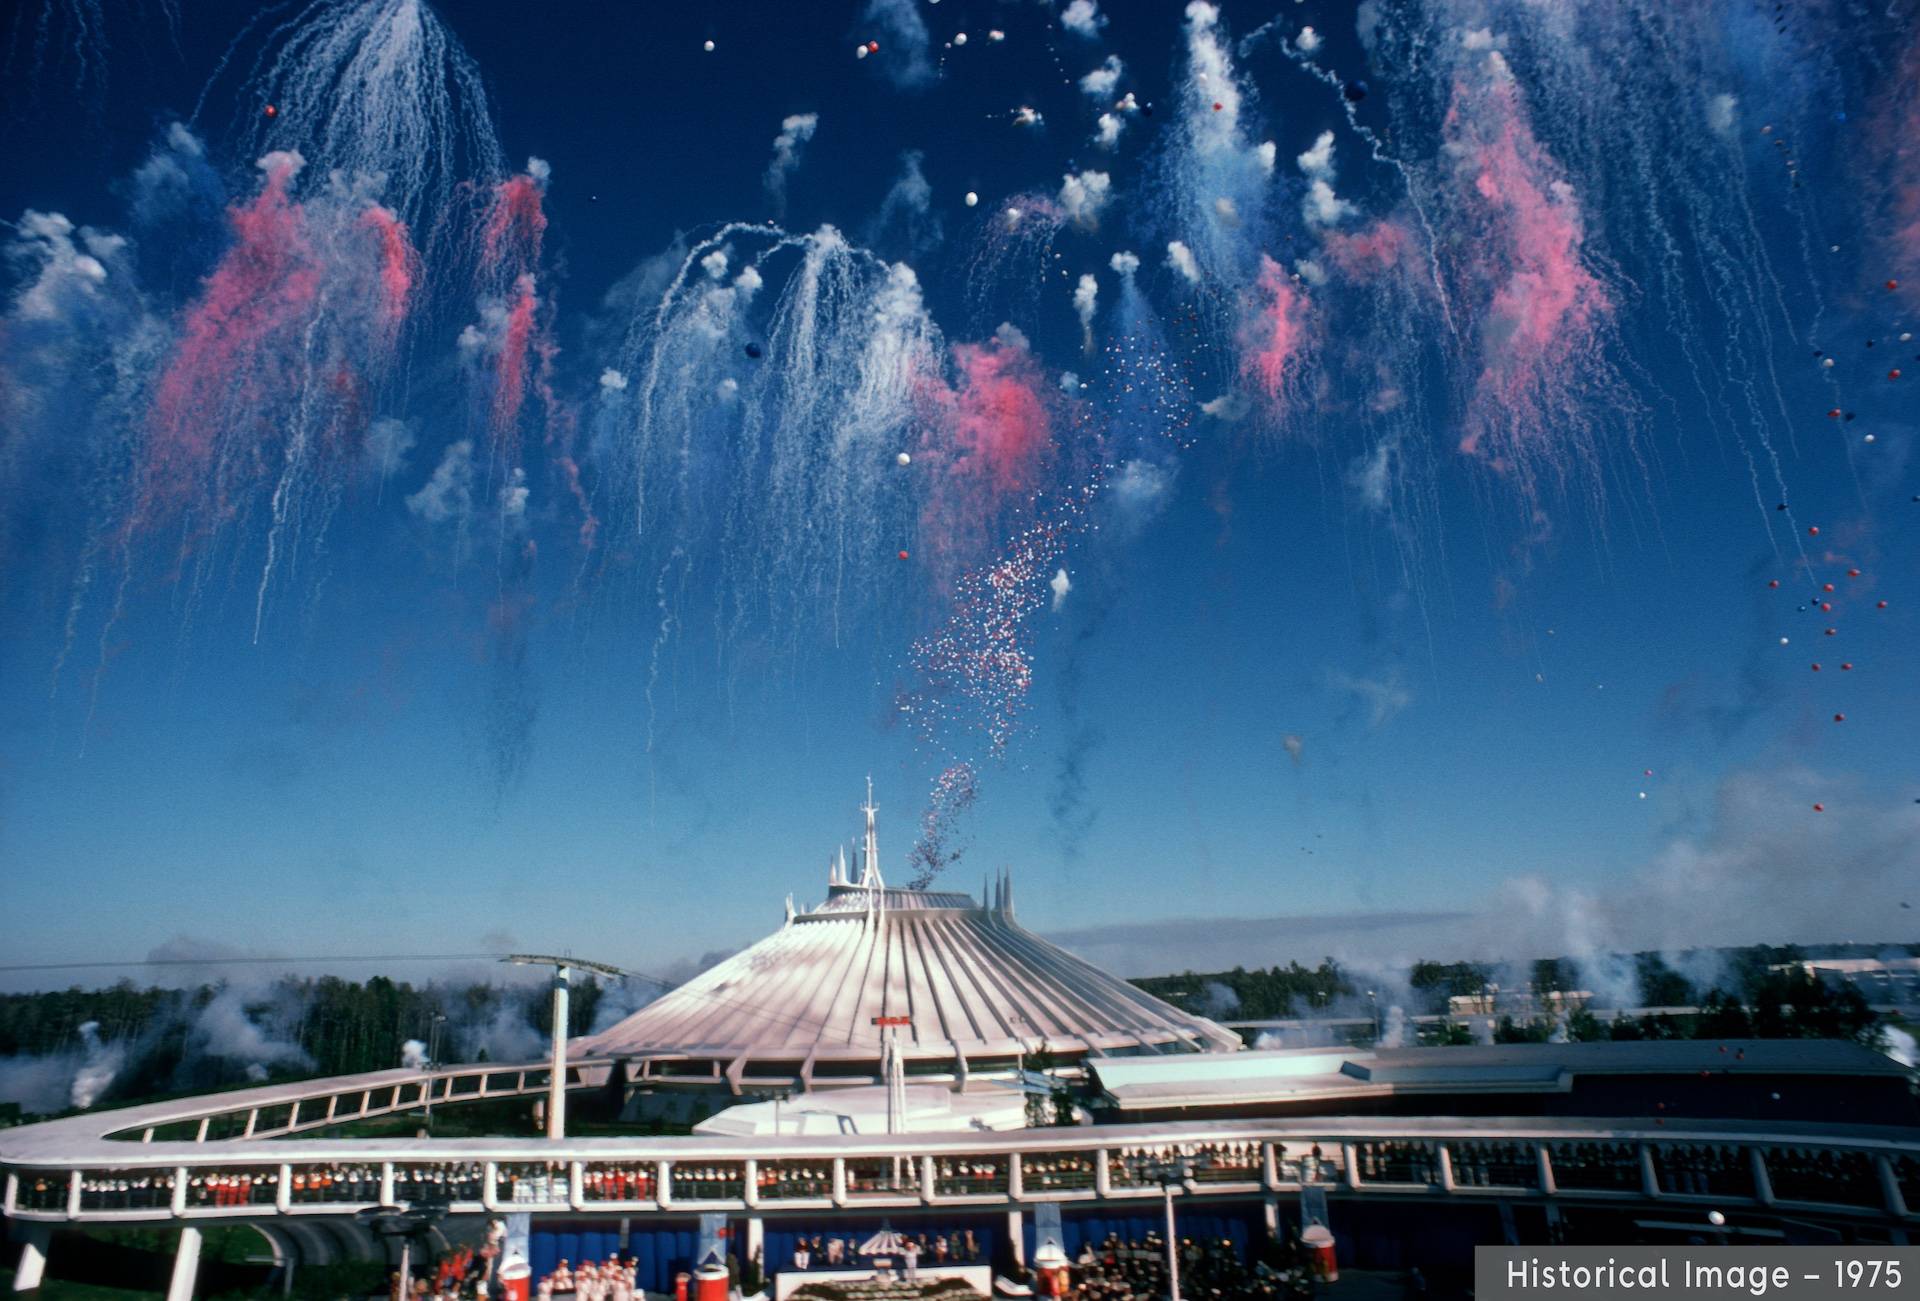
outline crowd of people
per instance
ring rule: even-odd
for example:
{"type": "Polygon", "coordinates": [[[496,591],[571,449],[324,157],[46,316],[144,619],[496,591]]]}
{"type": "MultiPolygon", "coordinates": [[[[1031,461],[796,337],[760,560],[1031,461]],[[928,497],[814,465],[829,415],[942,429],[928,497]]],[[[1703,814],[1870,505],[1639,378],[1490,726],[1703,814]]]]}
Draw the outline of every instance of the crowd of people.
{"type": "Polygon", "coordinates": [[[1745,1150],[1732,1146],[1661,1144],[1654,1147],[1654,1158],[1659,1184],[1663,1191],[1676,1194],[1751,1197],[1754,1193],[1753,1170],[1745,1150]]]}
{"type": "Polygon", "coordinates": [[[645,1295],[637,1279],[637,1262],[632,1258],[623,1258],[615,1253],[603,1261],[583,1260],[576,1266],[564,1258],[558,1261],[556,1268],[538,1282],[534,1295],[541,1301],[549,1301],[556,1295],[570,1295],[577,1301],[632,1301],[645,1295]]]}
{"type": "Polygon", "coordinates": [[[388,1301],[487,1301],[490,1295],[501,1295],[503,1289],[493,1281],[495,1264],[500,1260],[503,1233],[494,1229],[480,1245],[461,1245],[441,1255],[423,1260],[415,1256],[416,1264],[404,1282],[397,1270],[389,1274],[388,1301]]]}
{"type": "Polygon", "coordinates": [[[899,1234],[901,1249],[881,1257],[862,1255],[860,1241],[851,1237],[826,1236],[798,1237],[788,1267],[798,1271],[874,1268],[884,1258],[890,1267],[913,1271],[919,1267],[978,1263],[985,1259],[982,1249],[972,1229],[962,1229],[953,1234],[937,1233],[899,1234]]]}
{"type": "MultiPolygon", "coordinates": [[[[1202,1241],[1186,1238],[1178,1245],[1181,1296],[1209,1301],[1275,1301],[1307,1295],[1313,1286],[1309,1254],[1296,1240],[1266,1242],[1251,1261],[1244,1260],[1229,1239],[1202,1241]]],[[[1123,1240],[1111,1234],[1099,1244],[1084,1244],[1070,1271],[1072,1301],[1153,1301],[1168,1294],[1167,1242],[1159,1235],[1150,1232],[1144,1240],[1123,1240]]]]}
{"type": "Polygon", "coordinates": [[[1643,1184],[1638,1145],[1630,1143],[1564,1143],[1553,1145],[1549,1154],[1556,1185],[1564,1190],[1638,1191],[1643,1184]]]}
{"type": "Polygon", "coordinates": [[[1883,1200],[1871,1160],[1865,1153],[1799,1149],[1773,1149],[1766,1154],[1766,1164],[1773,1191],[1777,1197],[1791,1201],[1846,1205],[1879,1206],[1883,1200]]]}

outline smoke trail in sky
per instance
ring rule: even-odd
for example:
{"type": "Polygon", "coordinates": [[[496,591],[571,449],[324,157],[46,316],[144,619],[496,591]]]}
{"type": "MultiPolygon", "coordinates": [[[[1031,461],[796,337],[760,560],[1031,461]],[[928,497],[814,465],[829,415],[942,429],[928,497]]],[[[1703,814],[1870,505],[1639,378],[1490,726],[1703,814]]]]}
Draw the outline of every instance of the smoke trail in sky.
{"type": "Polygon", "coordinates": [[[961,829],[962,820],[977,798],[977,776],[971,763],[959,762],[944,768],[933,781],[927,806],[922,814],[919,836],[908,856],[908,865],[914,872],[907,889],[927,889],[945,869],[959,861],[969,844],[961,829]]]}
{"type": "Polygon", "coordinates": [[[1043,288],[1058,276],[1055,243],[1062,229],[1072,220],[1072,214],[1059,202],[1045,195],[1025,193],[1011,197],[984,219],[966,280],[973,324],[981,328],[1000,320],[1031,320],[1043,288]]]}
{"type": "MultiPolygon", "coordinates": [[[[298,153],[323,175],[338,170],[351,177],[378,178],[380,199],[412,229],[433,231],[447,214],[457,187],[470,178],[494,179],[505,171],[480,70],[425,0],[315,0],[267,31],[247,75],[234,91],[234,145],[248,157],[275,151],[298,153]]],[[[216,87],[251,30],[228,53],[203,99],[216,87]]]]}
{"type": "Polygon", "coordinates": [[[912,270],[856,247],[830,226],[799,236],[770,226],[726,226],[688,251],[659,299],[640,310],[613,370],[631,385],[603,398],[603,412],[618,412],[610,453],[633,495],[617,513],[658,570],[675,569],[675,593],[695,574],[711,581],[722,630],[769,623],[782,640],[800,627],[820,628],[836,643],[844,633],[840,612],[867,609],[902,552],[914,547],[912,506],[923,467],[898,464],[926,377],[937,374],[941,344],[912,270]]]}
{"type": "Polygon", "coordinates": [[[0,102],[16,110],[38,99],[56,75],[63,76],[85,110],[98,117],[108,86],[112,47],[110,24],[127,17],[138,21],[140,39],[153,44],[163,31],[178,51],[180,17],[178,0],[156,0],[108,5],[99,0],[24,0],[15,5],[4,35],[5,51],[0,61],[0,102]]]}
{"type": "Polygon", "coordinates": [[[296,154],[271,153],[259,161],[263,180],[258,196],[228,213],[234,241],[179,322],[177,341],[155,387],[140,471],[140,497],[128,529],[141,534],[177,522],[186,540],[181,558],[209,538],[236,547],[256,533],[265,546],[254,609],[256,638],[280,565],[297,561],[323,534],[347,477],[360,462],[359,445],[371,420],[371,401],[393,362],[398,332],[409,311],[415,268],[407,231],[395,216],[337,176],[307,200],[294,194],[304,161],[296,154]]]}
{"type": "Polygon", "coordinates": [[[914,456],[928,482],[922,496],[919,534],[925,564],[944,587],[960,569],[979,564],[1001,536],[1012,511],[1027,506],[1054,454],[1057,388],[1041,372],[1024,340],[996,338],[984,344],[955,346],[952,356],[956,378],[951,385],[935,374],[924,378],[919,398],[919,439],[914,456]]]}

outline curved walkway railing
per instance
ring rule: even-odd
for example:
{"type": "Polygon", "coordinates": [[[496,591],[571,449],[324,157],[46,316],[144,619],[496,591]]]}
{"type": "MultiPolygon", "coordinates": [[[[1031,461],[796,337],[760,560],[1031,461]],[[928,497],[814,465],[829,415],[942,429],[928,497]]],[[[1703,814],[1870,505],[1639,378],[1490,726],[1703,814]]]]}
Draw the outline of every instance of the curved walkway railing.
{"type": "MultiPolygon", "coordinates": [[[[803,1212],[837,1208],[1017,1208],[1040,1201],[1122,1203],[1160,1197],[1159,1185],[1136,1177],[1140,1157],[1179,1151],[1207,1158],[1186,1194],[1200,1199],[1280,1195],[1319,1185],[1338,1197],[1652,1202],[1766,1209],[1911,1225],[1920,1206],[1920,1131],[1857,1126],[1543,1118],[1314,1118],[1120,1125],[981,1133],[791,1137],[352,1139],[300,1138],[302,1132],[442,1101],[455,1103],[542,1092],[545,1068],[480,1066],[350,1077],[155,1104],[0,1131],[6,1214],[30,1221],[137,1221],[349,1214],[370,1205],[419,1200],[445,1201],[456,1215],[512,1208],[549,1212],[803,1212]]],[[[571,1062],[570,1085],[590,1088],[605,1080],[608,1062],[571,1062]]]]}

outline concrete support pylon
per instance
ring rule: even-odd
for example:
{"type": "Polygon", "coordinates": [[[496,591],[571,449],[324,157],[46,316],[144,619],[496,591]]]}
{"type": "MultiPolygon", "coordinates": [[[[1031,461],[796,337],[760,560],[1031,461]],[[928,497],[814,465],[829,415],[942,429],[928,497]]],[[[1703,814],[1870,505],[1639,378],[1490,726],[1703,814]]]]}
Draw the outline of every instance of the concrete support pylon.
{"type": "Polygon", "coordinates": [[[192,1301],[197,1275],[197,1270],[202,1241],[202,1231],[194,1225],[184,1225],[180,1231],[180,1239],[166,1297],[168,1301],[192,1301]]]}
{"type": "Polygon", "coordinates": [[[22,1223],[16,1231],[21,1242],[21,1249],[12,1284],[12,1291],[17,1294],[37,1292],[43,1282],[50,1246],[51,1226],[43,1223],[22,1223]]]}

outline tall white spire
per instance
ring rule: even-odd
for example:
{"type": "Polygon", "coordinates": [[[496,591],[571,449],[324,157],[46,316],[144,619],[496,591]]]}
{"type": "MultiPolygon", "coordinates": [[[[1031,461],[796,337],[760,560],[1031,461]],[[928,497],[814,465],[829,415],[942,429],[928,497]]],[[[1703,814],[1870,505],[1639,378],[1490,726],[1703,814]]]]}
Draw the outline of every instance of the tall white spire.
{"type": "Polygon", "coordinates": [[[860,884],[863,888],[884,888],[884,882],[881,876],[878,863],[877,834],[875,816],[878,808],[873,804],[872,781],[870,775],[867,780],[867,797],[862,809],[865,815],[865,837],[863,853],[863,872],[860,884]]]}

